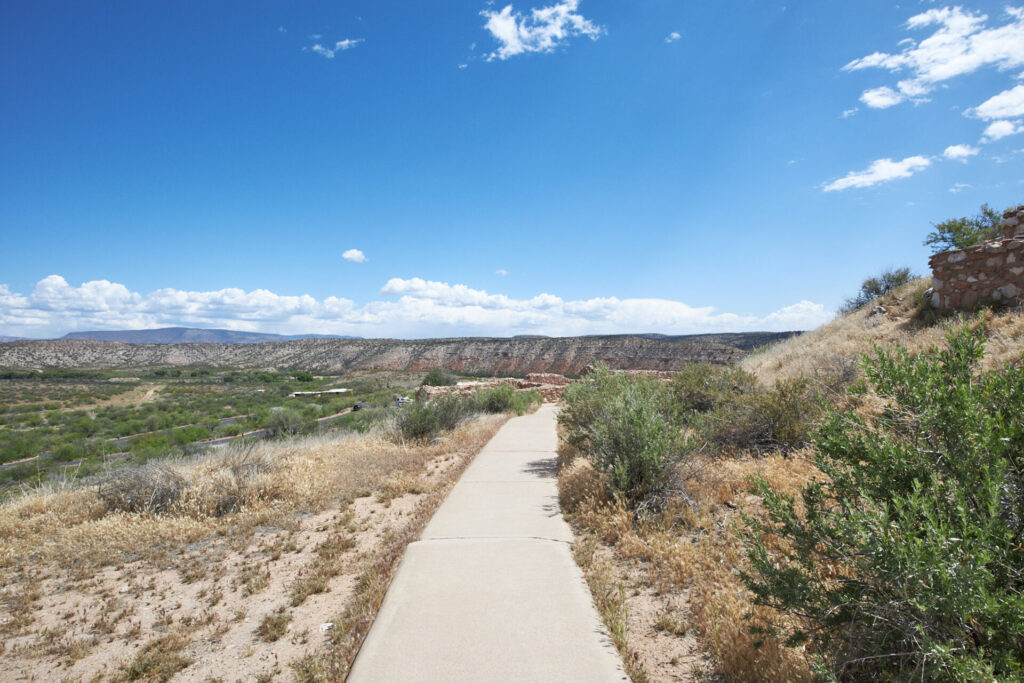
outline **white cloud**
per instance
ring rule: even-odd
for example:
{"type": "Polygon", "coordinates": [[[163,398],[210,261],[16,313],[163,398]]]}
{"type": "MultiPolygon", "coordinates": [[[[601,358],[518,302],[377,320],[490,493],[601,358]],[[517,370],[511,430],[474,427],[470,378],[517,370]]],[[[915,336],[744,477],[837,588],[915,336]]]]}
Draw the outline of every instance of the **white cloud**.
{"type": "Polygon", "coordinates": [[[342,258],[347,261],[355,263],[362,263],[368,260],[364,253],[358,249],[353,248],[347,250],[342,254],[342,258]]]}
{"type": "MultiPolygon", "coordinates": [[[[335,43],[333,47],[329,47],[316,43],[307,49],[328,59],[333,59],[338,51],[345,51],[354,48],[364,41],[364,39],[344,39],[335,43]]],[[[314,39],[319,38],[319,36],[315,36],[314,39]]]]}
{"type": "Polygon", "coordinates": [[[602,334],[657,331],[678,334],[717,331],[810,329],[830,320],[831,314],[821,305],[806,300],[762,316],[720,312],[712,307],[694,307],[679,301],[651,298],[620,299],[613,297],[568,301],[547,292],[523,299],[420,278],[391,278],[381,290],[383,298],[360,305],[348,299],[334,296],[319,300],[308,295],[287,296],[264,290],[245,291],[237,288],[200,292],[164,288],[145,295],[128,290],[124,285],[101,280],[74,287],[54,274],[40,281],[29,296],[13,292],[8,285],[0,285],[0,333],[33,337],[57,336],[73,330],[99,329],[148,328],[178,325],[285,333],[313,333],[408,337],[534,334],[563,335],[602,334]]]}
{"type": "Polygon", "coordinates": [[[679,32],[673,31],[664,39],[666,43],[671,43],[676,41],[680,39],[681,35],[679,32]]]}
{"type": "Polygon", "coordinates": [[[909,39],[900,42],[901,51],[893,54],[877,52],[852,61],[843,67],[847,72],[879,67],[894,73],[906,73],[908,77],[896,83],[896,89],[887,86],[866,90],[860,100],[870,107],[886,108],[907,100],[921,101],[941,83],[987,66],[1008,70],[1024,65],[1024,8],[1005,8],[1008,23],[994,28],[986,28],[987,15],[964,10],[959,5],[951,8],[933,9],[911,17],[907,24],[908,31],[937,27],[933,33],[919,42],[909,39]]]}
{"type": "Polygon", "coordinates": [[[457,68],[460,69],[464,69],[468,68],[468,64],[464,63],[460,63],[457,68]]]}
{"type": "Polygon", "coordinates": [[[992,97],[977,107],[966,111],[965,115],[976,117],[986,120],[1005,119],[1024,115],[1024,85],[1019,85],[1011,89],[1002,92],[992,97]]]}
{"type": "Polygon", "coordinates": [[[967,158],[978,154],[980,150],[977,148],[966,144],[950,145],[944,150],[943,155],[946,159],[958,160],[966,162],[967,158]]]}
{"type": "Polygon", "coordinates": [[[921,156],[913,156],[897,162],[890,159],[880,159],[873,162],[868,169],[861,171],[852,171],[844,177],[827,184],[823,187],[824,191],[839,191],[851,188],[863,188],[898,179],[910,177],[915,173],[928,167],[932,162],[929,158],[921,156]]]}
{"type": "Polygon", "coordinates": [[[849,118],[856,114],[859,110],[858,106],[853,108],[842,111],[842,118],[845,119],[849,118]]]}
{"type": "Polygon", "coordinates": [[[947,190],[951,193],[958,193],[973,186],[962,183],[956,183],[951,187],[947,190]]]}
{"type": "Polygon", "coordinates": [[[874,108],[887,108],[896,105],[903,101],[903,96],[898,92],[887,86],[883,86],[875,89],[864,91],[859,100],[869,107],[874,108]]]}
{"type": "Polygon", "coordinates": [[[495,270],[495,274],[503,277],[508,275],[508,271],[504,269],[500,269],[496,271],[495,270]]]}
{"type": "Polygon", "coordinates": [[[999,120],[991,123],[985,130],[983,134],[982,142],[991,142],[1012,135],[1018,134],[1024,132],[1024,126],[1018,121],[999,120]]]}
{"type": "Polygon", "coordinates": [[[530,9],[527,16],[513,10],[512,4],[506,6],[499,12],[485,10],[480,13],[487,19],[484,27],[500,44],[499,48],[488,55],[487,60],[499,59],[504,60],[519,54],[535,52],[551,52],[570,37],[585,36],[596,41],[605,30],[577,12],[579,0],[564,0],[548,7],[530,9]]]}

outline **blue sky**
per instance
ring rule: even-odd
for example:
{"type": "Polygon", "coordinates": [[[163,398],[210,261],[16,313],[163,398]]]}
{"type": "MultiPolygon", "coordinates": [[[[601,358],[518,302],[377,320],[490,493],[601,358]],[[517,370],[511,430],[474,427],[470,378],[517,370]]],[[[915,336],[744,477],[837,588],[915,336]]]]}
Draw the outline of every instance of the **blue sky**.
{"type": "Polygon", "coordinates": [[[0,334],[41,337],[82,329],[191,325],[289,333],[312,332],[399,337],[813,328],[871,275],[898,264],[926,273],[928,251],[921,243],[934,221],[975,213],[983,201],[1000,209],[1024,200],[1024,7],[994,3],[838,1],[834,2],[535,0],[524,2],[116,2],[83,3],[7,0],[0,16],[0,334]]]}

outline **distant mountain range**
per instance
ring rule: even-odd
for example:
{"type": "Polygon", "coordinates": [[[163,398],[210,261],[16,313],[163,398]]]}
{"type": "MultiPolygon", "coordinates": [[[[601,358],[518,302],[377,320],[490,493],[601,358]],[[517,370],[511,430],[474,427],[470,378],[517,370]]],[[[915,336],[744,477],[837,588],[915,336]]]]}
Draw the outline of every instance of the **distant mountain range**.
{"type": "MultiPolygon", "coordinates": [[[[217,329],[208,329],[181,327],[140,330],[86,331],[69,333],[59,339],[66,340],[110,341],[137,344],[174,344],[197,343],[247,344],[269,342],[279,342],[318,338],[355,339],[359,337],[308,334],[302,335],[284,335],[217,329]]],[[[3,341],[13,341],[17,338],[0,338],[3,341]]]]}
{"type": "Polygon", "coordinates": [[[18,341],[26,339],[27,338],[20,337],[8,336],[0,335],[0,343],[18,341]]]}

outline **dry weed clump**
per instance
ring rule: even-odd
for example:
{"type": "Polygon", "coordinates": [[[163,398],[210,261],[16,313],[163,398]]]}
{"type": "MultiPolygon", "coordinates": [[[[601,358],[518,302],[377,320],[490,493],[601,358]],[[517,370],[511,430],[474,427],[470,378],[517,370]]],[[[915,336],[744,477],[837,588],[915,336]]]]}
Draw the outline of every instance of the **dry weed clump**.
{"type": "Polygon", "coordinates": [[[680,499],[665,507],[659,515],[637,524],[632,510],[619,501],[605,498],[597,473],[581,458],[559,474],[560,500],[572,523],[586,537],[590,535],[608,545],[620,563],[638,562],[645,581],[666,597],[686,592],[689,597],[689,613],[674,613],[661,629],[681,633],[694,630],[714,658],[720,671],[740,681],[805,681],[813,679],[804,655],[773,640],[760,638],[750,633],[750,626],[768,615],[765,608],[753,605],[753,598],[737,574],[747,566],[747,557],[734,528],[740,521],[739,513],[758,514],[759,500],[748,493],[751,476],[762,476],[781,492],[796,493],[807,480],[819,476],[806,451],[798,451],[785,458],[780,455],[726,459],[697,458],[680,466],[676,476],[690,502],[680,499]],[[586,491],[598,491],[597,495],[586,496],[586,491]]]}

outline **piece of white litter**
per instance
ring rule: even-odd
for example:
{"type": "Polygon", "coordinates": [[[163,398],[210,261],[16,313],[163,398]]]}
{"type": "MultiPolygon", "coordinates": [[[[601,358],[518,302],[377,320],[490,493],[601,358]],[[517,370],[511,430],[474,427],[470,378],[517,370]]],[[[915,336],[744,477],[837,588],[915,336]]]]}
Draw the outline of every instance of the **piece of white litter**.
{"type": "Polygon", "coordinates": [[[319,627],[319,632],[325,632],[331,630],[334,626],[333,622],[324,622],[319,627]]]}

